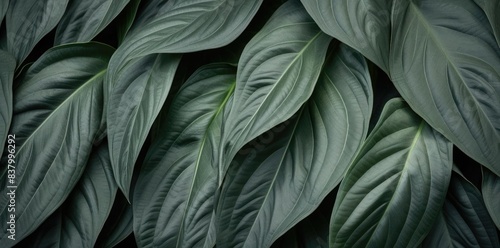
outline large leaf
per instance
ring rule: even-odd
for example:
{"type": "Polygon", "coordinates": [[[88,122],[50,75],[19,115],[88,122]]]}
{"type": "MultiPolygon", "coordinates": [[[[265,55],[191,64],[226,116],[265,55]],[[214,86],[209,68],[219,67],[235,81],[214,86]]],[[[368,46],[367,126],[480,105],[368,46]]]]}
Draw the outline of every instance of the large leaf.
{"type": "Polygon", "coordinates": [[[142,168],[135,188],[133,205],[134,215],[134,231],[138,245],[142,247],[213,247],[212,241],[206,237],[214,230],[209,227],[212,220],[214,205],[214,196],[217,188],[218,158],[223,117],[223,110],[234,89],[235,79],[235,68],[225,64],[210,64],[199,69],[190,77],[177,94],[170,108],[165,120],[160,120],[160,133],[158,133],[147,155],[145,164],[142,168]]]}
{"type": "Polygon", "coordinates": [[[313,94],[307,103],[292,120],[284,123],[286,130],[282,135],[273,129],[258,140],[258,145],[251,150],[244,149],[239,152],[227,174],[222,187],[217,214],[217,247],[268,247],[280,236],[313,211],[323,199],[341,180],[347,168],[366,136],[372,104],[372,94],[370,78],[367,65],[362,55],[353,51],[345,46],[341,47],[325,67],[313,94]]]}
{"type": "Polygon", "coordinates": [[[57,25],[63,15],[69,0],[12,0],[10,3],[6,16],[7,47],[8,51],[14,55],[19,65],[20,65],[39,41],[57,25]]]}
{"type": "Polygon", "coordinates": [[[14,73],[16,62],[14,58],[8,53],[0,49],[0,146],[0,157],[3,151],[5,142],[7,138],[12,116],[13,96],[12,88],[14,73]]]}
{"type": "Polygon", "coordinates": [[[323,31],[359,51],[385,71],[388,72],[390,36],[392,0],[301,0],[307,11],[312,17],[323,31]]]}
{"type": "Polygon", "coordinates": [[[483,11],[471,0],[444,0],[440,1],[426,0],[394,0],[393,27],[391,34],[390,75],[400,93],[408,102],[412,109],[465,153],[500,176],[500,104],[500,49],[492,33],[491,27],[483,11]]]}
{"type": "Polygon", "coordinates": [[[131,61],[120,73],[118,79],[120,84],[114,85],[109,97],[109,101],[107,107],[107,127],[111,159],[114,173],[118,185],[128,200],[134,165],[143,144],[154,121],[166,99],[178,65],[181,57],[177,55],[161,54],[159,55],[151,55],[131,61]]]}
{"type": "Polygon", "coordinates": [[[389,101],[384,109],[379,121],[365,143],[353,164],[349,169],[340,186],[332,215],[330,230],[330,247],[413,247],[419,244],[430,230],[434,221],[438,217],[445,199],[452,168],[452,145],[441,135],[429,126],[407,106],[405,102],[397,98],[389,101]]]}
{"type": "Polygon", "coordinates": [[[451,179],[447,196],[442,212],[437,219],[433,228],[422,244],[423,247],[500,247],[500,245],[494,224],[489,216],[479,190],[461,176],[454,173],[451,179]]]}
{"type": "Polygon", "coordinates": [[[496,175],[487,169],[483,167],[483,174],[482,189],[481,187],[483,199],[487,209],[497,228],[500,230],[500,207],[499,209],[500,203],[500,177],[496,175]]]}
{"type": "Polygon", "coordinates": [[[60,44],[78,42],[87,42],[91,40],[109,24],[123,9],[130,0],[70,0],[67,9],[59,23],[57,29],[54,43],[57,45],[60,44]]]}
{"type": "Polygon", "coordinates": [[[112,173],[107,144],[105,142],[93,151],[82,176],[64,204],[44,222],[30,238],[26,239],[22,242],[22,247],[59,247],[63,248],[68,247],[72,247],[89,248],[94,247],[95,242],[100,232],[111,209],[117,190],[116,184],[112,173]]]}
{"type": "MultiPolygon", "coordinates": [[[[10,214],[15,214],[17,227],[15,241],[7,239],[6,222],[2,221],[1,244],[13,244],[29,234],[62,204],[82,174],[90,154],[93,142],[101,121],[103,104],[103,78],[109,58],[113,52],[113,48],[97,43],[58,46],[51,49],[44,54],[31,66],[20,80],[20,84],[16,88],[14,96],[14,112],[10,133],[16,134],[15,184],[15,213],[8,211],[9,194],[13,188],[2,187],[0,202],[0,217],[5,221],[10,214]]],[[[6,177],[1,177],[1,185],[6,185],[6,177]]],[[[7,164],[4,156],[1,164],[7,164]]]]}
{"type": "MultiPolygon", "coordinates": [[[[238,63],[237,82],[233,101],[227,125],[225,125],[224,142],[226,148],[221,173],[225,171],[231,159],[242,146],[259,135],[291,117],[311,95],[320,73],[331,38],[320,30],[299,3],[294,1],[288,1],[279,8],[265,25],[260,32],[255,35],[245,48],[238,63]]],[[[222,174],[219,179],[222,180],[222,174]]]]}

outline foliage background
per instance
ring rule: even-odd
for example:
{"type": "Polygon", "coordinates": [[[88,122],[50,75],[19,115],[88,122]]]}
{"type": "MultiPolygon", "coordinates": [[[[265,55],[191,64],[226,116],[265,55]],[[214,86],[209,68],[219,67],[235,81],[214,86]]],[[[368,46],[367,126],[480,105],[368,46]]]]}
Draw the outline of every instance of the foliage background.
{"type": "Polygon", "coordinates": [[[460,0],[386,0],[382,1],[304,0],[300,1],[240,0],[81,0],[0,0],[0,96],[0,137],[6,144],[2,149],[0,212],[2,227],[0,243],[7,247],[166,247],[499,247],[500,133],[500,1],[460,0]],[[8,240],[8,164],[16,164],[16,241],[8,240]],[[13,163],[9,156],[7,134],[16,134],[16,151],[13,163]]]}

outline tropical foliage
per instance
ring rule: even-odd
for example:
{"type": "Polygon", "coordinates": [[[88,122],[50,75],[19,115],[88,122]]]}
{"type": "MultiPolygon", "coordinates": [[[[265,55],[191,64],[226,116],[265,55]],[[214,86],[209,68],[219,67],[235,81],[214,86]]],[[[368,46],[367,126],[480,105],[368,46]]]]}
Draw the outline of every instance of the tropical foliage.
{"type": "Polygon", "coordinates": [[[92,0],[0,0],[0,162],[0,247],[6,247],[257,247],[500,247],[500,0],[92,0]]]}

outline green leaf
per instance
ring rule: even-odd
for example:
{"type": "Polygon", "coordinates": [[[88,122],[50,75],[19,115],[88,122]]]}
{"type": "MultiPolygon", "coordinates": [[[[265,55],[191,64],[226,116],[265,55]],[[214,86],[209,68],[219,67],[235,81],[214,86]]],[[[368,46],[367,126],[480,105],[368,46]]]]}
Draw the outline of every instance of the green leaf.
{"type": "Polygon", "coordinates": [[[0,49],[0,145],[1,143],[0,152],[0,156],[2,155],[6,142],[11,121],[12,115],[13,99],[13,92],[12,90],[14,73],[16,64],[15,59],[8,53],[0,49]]]}
{"type": "Polygon", "coordinates": [[[498,238],[494,224],[489,216],[479,190],[461,176],[454,173],[451,179],[447,196],[443,209],[436,221],[431,231],[422,244],[423,247],[500,247],[498,238]]]}
{"type": "Polygon", "coordinates": [[[154,121],[166,99],[178,65],[180,61],[180,55],[159,54],[161,55],[151,55],[131,61],[120,73],[117,79],[121,84],[114,85],[111,91],[107,108],[107,128],[110,152],[113,169],[118,186],[129,200],[130,189],[135,161],[154,121]]]}
{"type": "MultiPolygon", "coordinates": [[[[106,71],[106,67],[113,51],[111,47],[97,43],[88,43],[59,46],[48,50],[32,65],[20,80],[14,95],[14,112],[10,132],[16,135],[16,148],[15,179],[13,185],[17,186],[15,194],[15,213],[8,211],[10,189],[6,187],[2,188],[0,198],[0,218],[7,220],[11,213],[16,215],[16,241],[8,240],[6,228],[2,228],[0,244],[12,244],[20,240],[35,229],[53,212],[63,203],[82,174],[90,154],[93,142],[101,121],[103,104],[103,76],[106,71]]],[[[1,177],[0,185],[7,185],[6,177],[1,177]]],[[[6,164],[5,156],[1,164],[6,164]]],[[[4,174],[7,168],[3,167],[4,174]]]]}
{"type": "Polygon", "coordinates": [[[367,65],[362,55],[345,46],[341,47],[325,67],[313,94],[307,103],[294,118],[277,127],[250,143],[250,147],[240,150],[226,175],[221,191],[217,213],[217,247],[269,247],[279,237],[317,208],[323,199],[341,180],[347,168],[366,136],[371,111],[372,99],[371,83],[367,65]],[[285,129],[285,133],[280,133],[278,129],[285,129]]]}
{"type": "Polygon", "coordinates": [[[116,184],[114,180],[111,168],[107,143],[105,142],[97,148],[92,153],[82,176],[64,204],[43,223],[32,236],[22,242],[22,247],[59,247],[63,248],[68,247],[93,247],[98,236],[111,209],[117,190],[116,184]]]}
{"type": "Polygon", "coordinates": [[[466,154],[500,176],[500,97],[500,48],[496,42],[485,14],[472,0],[445,0],[441,1],[425,0],[395,0],[394,5],[390,61],[390,74],[395,86],[411,107],[417,113],[433,127],[451,141],[466,154]]]}
{"type": "Polygon", "coordinates": [[[133,231],[133,219],[132,206],[128,203],[126,198],[119,191],[118,193],[110,213],[102,230],[99,234],[95,247],[99,247],[110,248],[114,247],[129,236],[133,231]]]}
{"type": "MultiPolygon", "coordinates": [[[[221,156],[225,159],[222,163],[223,169],[219,172],[224,173],[231,160],[240,148],[245,144],[271,128],[291,117],[311,95],[321,70],[331,38],[322,32],[299,3],[294,1],[289,1],[282,5],[272,16],[259,33],[255,35],[245,48],[238,63],[237,82],[231,109],[225,129],[224,136],[225,154],[221,156]]],[[[224,177],[221,173],[219,181],[224,177]]]]}
{"type": "Polygon", "coordinates": [[[330,247],[413,247],[419,244],[430,230],[441,209],[445,199],[452,168],[452,144],[429,126],[418,116],[412,112],[405,102],[397,98],[389,101],[384,109],[379,121],[367,139],[356,159],[350,167],[340,186],[332,215],[330,227],[330,247]]]}
{"type": "Polygon", "coordinates": [[[389,56],[389,49],[391,32],[391,9],[393,0],[313,0],[301,0],[307,11],[312,17],[323,31],[335,38],[359,51],[386,72],[388,72],[389,56]]]}
{"type": "Polygon", "coordinates": [[[498,197],[500,194],[500,177],[496,175],[487,169],[483,167],[483,176],[482,187],[481,189],[484,202],[489,213],[497,228],[500,230],[500,197],[498,197]]]}
{"type": "Polygon", "coordinates": [[[62,17],[68,3],[68,0],[15,0],[16,1],[11,1],[6,16],[7,48],[10,53],[14,55],[19,65],[20,65],[40,40],[55,27],[62,17]]]}
{"type": "Polygon", "coordinates": [[[99,33],[122,11],[129,1],[130,0],[71,0],[68,5],[67,9],[60,21],[56,31],[54,45],[77,42],[86,42],[90,41],[99,33]]]}
{"type": "Polygon", "coordinates": [[[160,131],[155,138],[146,157],[146,161],[141,169],[134,193],[133,203],[134,217],[134,232],[136,236],[137,244],[141,247],[214,247],[210,238],[214,230],[210,227],[213,220],[214,196],[217,189],[218,161],[219,147],[223,121],[223,111],[234,89],[235,79],[235,68],[226,64],[210,64],[200,68],[190,77],[177,94],[170,107],[166,120],[160,120],[160,131]]]}

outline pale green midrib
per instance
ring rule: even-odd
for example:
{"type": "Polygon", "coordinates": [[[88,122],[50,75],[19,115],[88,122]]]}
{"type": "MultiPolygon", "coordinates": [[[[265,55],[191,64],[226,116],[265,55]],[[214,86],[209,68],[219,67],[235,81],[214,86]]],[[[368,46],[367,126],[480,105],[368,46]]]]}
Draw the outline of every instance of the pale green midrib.
{"type": "Polygon", "coordinates": [[[186,214],[192,200],[192,194],[199,166],[201,159],[201,157],[208,134],[211,127],[214,121],[219,115],[224,108],[227,102],[230,98],[233,93],[235,88],[236,82],[234,82],[227,91],[226,95],[216,111],[210,120],[204,133],[203,137],[201,141],[201,145],[198,151],[198,155],[194,165],[195,165],[195,170],[193,174],[193,179],[190,188],[185,209],[184,209],[182,218],[181,219],[181,224],[179,228],[179,232],[177,236],[177,242],[176,247],[181,247],[180,244],[181,239],[184,235],[184,229],[183,231],[185,219],[186,214]]]}
{"type": "MultiPolygon", "coordinates": [[[[259,106],[245,126],[241,129],[240,130],[239,134],[237,139],[234,140],[238,141],[240,139],[243,134],[244,133],[240,131],[242,130],[246,130],[247,128],[254,119],[259,112],[262,107],[264,102],[266,102],[268,98],[275,89],[284,76],[296,62],[311,45],[314,41],[318,39],[319,36],[323,34],[324,33],[320,30],[317,34],[310,39],[307,43],[287,66],[284,71],[276,81],[277,83],[274,84],[259,106]]],[[[233,146],[230,151],[232,152],[230,154],[232,158],[233,156],[235,146],[233,146]]]]}
{"type": "MultiPolygon", "coordinates": [[[[296,122],[293,128],[288,141],[284,148],[285,148],[280,160],[279,165],[268,189],[266,193],[266,195],[263,201],[261,206],[264,205],[267,201],[269,195],[276,181],[277,176],[279,173],[280,169],[284,162],[283,162],[288,151],[291,143],[297,130],[298,125],[302,116],[304,109],[307,106],[303,106],[300,110],[296,120],[296,122]]],[[[262,212],[262,208],[259,208],[259,210],[248,232],[248,234],[250,234],[254,228],[256,223],[259,216],[262,212]]],[[[247,235],[246,238],[244,242],[242,247],[247,247],[245,246],[249,240],[247,235]]],[[[289,215],[288,213],[287,216],[289,215]]]]}
{"type": "MultiPolygon", "coordinates": [[[[425,126],[426,122],[422,119],[421,121],[410,146],[409,151],[406,158],[400,177],[401,177],[401,175],[405,174],[408,169],[408,163],[409,159],[412,155],[415,147],[422,134],[422,131],[425,126]]],[[[394,195],[393,195],[390,200],[387,204],[387,206],[384,211],[381,218],[379,219],[382,219],[385,215],[391,204],[394,199],[394,195]]],[[[370,236],[369,242],[371,241],[373,236],[377,230],[380,223],[380,221],[378,221],[371,235],[370,236]]],[[[398,183],[395,189],[395,193],[400,187],[401,181],[402,180],[398,179],[398,183]]]]}
{"type": "MultiPolygon", "coordinates": [[[[436,36],[429,24],[427,23],[425,18],[418,9],[412,1],[410,5],[413,9],[417,17],[420,21],[431,38],[434,42],[438,48],[446,58],[448,62],[447,64],[451,65],[451,66],[455,72],[459,77],[461,82],[466,86],[465,88],[473,100],[475,104],[482,114],[482,116],[486,117],[488,116],[480,106],[481,106],[477,101],[477,100],[472,93],[470,89],[467,85],[462,75],[453,61],[448,55],[447,51],[436,36]]],[[[490,127],[494,130],[496,130],[489,118],[486,118],[490,127]]],[[[426,79],[426,85],[430,90],[428,82],[426,79]]],[[[474,139],[475,143],[480,147],[476,139],[474,139]]],[[[461,118],[463,121],[463,117],[460,114],[461,118]]],[[[454,135],[458,140],[458,136],[454,135]]],[[[468,132],[473,137],[472,133],[468,132]]],[[[448,130],[450,128],[447,126],[448,130]]],[[[434,103],[434,98],[433,101],[434,103]]]]}
{"type": "Polygon", "coordinates": [[[60,103],[58,107],[53,110],[45,119],[30,135],[24,142],[20,147],[17,153],[20,153],[21,151],[25,146],[35,135],[44,125],[58,110],[64,106],[76,95],[84,88],[85,88],[90,84],[96,80],[104,75],[107,70],[108,69],[104,69],[99,72],[84,83],[79,87],[72,93],[62,102],[60,103]]]}

